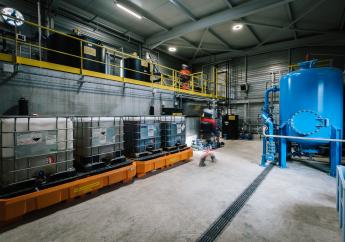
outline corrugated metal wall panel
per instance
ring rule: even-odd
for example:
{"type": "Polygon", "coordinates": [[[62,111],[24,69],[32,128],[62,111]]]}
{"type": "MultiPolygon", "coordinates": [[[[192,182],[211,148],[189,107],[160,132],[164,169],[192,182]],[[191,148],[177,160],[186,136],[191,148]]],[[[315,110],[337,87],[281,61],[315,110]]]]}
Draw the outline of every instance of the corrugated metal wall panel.
{"type": "MultiPolygon", "coordinates": [[[[263,98],[265,89],[272,84],[272,80],[275,80],[276,84],[279,84],[280,76],[287,73],[289,64],[295,64],[304,60],[306,54],[310,54],[310,58],[315,58],[323,60],[330,59],[333,66],[344,69],[345,63],[344,57],[345,55],[345,49],[338,47],[313,47],[311,48],[298,48],[290,50],[281,51],[262,54],[252,56],[235,58],[229,61],[230,65],[230,89],[232,104],[232,112],[240,116],[240,123],[241,127],[247,126],[249,131],[256,133],[257,131],[257,127],[261,125],[257,118],[261,112],[263,104],[263,98]],[[249,88],[247,93],[240,90],[240,85],[248,82],[249,88]]],[[[274,95],[275,102],[274,107],[274,115],[276,119],[279,119],[279,92],[274,95]]]]}
{"type": "Polygon", "coordinates": [[[275,75],[275,80],[279,79],[280,75],[285,74],[288,70],[288,51],[283,51],[279,52],[276,52],[259,55],[251,56],[247,58],[247,82],[249,86],[248,98],[263,98],[263,94],[266,87],[271,85],[272,79],[274,79],[273,75],[275,75]]]}

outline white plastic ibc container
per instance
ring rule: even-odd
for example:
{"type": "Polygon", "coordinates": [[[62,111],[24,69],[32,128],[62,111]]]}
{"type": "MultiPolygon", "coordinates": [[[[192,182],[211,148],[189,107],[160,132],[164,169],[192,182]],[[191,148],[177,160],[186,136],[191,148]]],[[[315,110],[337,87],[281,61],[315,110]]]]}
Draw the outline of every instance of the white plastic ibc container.
{"type": "Polygon", "coordinates": [[[114,158],[122,156],[123,144],[123,122],[121,117],[77,117],[73,119],[75,136],[77,161],[80,163],[85,165],[89,163],[102,162],[110,162],[114,158]]]}
{"type": "Polygon", "coordinates": [[[5,187],[9,185],[39,177],[48,177],[61,172],[70,171],[74,171],[73,164],[73,123],[69,118],[63,117],[53,117],[49,118],[37,117],[2,117],[0,120],[0,176],[0,181],[1,187],[5,187]]]}

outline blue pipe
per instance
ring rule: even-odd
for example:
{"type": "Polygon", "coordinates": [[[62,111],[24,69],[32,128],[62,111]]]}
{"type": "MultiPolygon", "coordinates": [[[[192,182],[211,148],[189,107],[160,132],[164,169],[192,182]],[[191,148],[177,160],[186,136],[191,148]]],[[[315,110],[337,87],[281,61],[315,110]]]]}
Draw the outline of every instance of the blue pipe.
{"type": "MultiPolygon", "coordinates": [[[[279,88],[276,86],[274,86],[270,88],[265,90],[264,101],[264,107],[261,116],[263,119],[268,128],[268,134],[273,136],[274,132],[274,126],[272,118],[269,109],[269,96],[271,92],[273,93],[279,91],[279,88]]],[[[264,144],[263,145],[264,148],[263,153],[261,165],[265,167],[267,160],[272,161],[274,160],[275,154],[276,152],[274,139],[273,137],[269,137],[267,151],[266,150],[266,138],[263,139],[264,144]]]]}
{"type": "Polygon", "coordinates": [[[276,86],[274,86],[265,90],[264,99],[264,110],[263,110],[264,112],[269,114],[269,96],[271,92],[275,92],[279,91],[279,88],[276,86]]]}

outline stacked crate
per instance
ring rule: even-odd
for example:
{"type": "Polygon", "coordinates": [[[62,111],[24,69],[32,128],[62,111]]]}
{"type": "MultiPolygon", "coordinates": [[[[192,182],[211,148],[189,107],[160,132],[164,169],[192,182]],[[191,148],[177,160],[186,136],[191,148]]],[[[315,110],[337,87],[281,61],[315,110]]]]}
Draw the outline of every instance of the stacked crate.
{"type": "Polygon", "coordinates": [[[176,148],[185,145],[186,139],[186,133],[185,128],[186,130],[185,117],[183,116],[162,116],[161,119],[161,134],[162,148],[176,148]]]}
{"type": "Polygon", "coordinates": [[[113,165],[126,161],[123,155],[124,143],[123,121],[121,117],[75,117],[73,120],[76,151],[76,158],[75,163],[77,168],[81,170],[88,170],[100,168],[109,165],[113,165]]]}
{"type": "Polygon", "coordinates": [[[136,157],[142,154],[152,153],[160,151],[161,145],[161,140],[160,121],[158,117],[154,117],[126,117],[124,121],[125,143],[125,152],[128,157],[136,157]]]}
{"type": "Polygon", "coordinates": [[[19,187],[29,187],[75,175],[75,170],[73,166],[73,125],[71,119],[66,117],[10,117],[0,117],[0,188],[19,187]]]}

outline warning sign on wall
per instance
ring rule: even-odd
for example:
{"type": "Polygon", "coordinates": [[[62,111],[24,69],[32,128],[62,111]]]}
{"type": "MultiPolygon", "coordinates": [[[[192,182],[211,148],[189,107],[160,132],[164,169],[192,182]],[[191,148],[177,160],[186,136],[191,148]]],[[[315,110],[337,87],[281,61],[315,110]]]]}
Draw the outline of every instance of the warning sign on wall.
{"type": "Polygon", "coordinates": [[[88,46],[84,46],[84,54],[90,55],[96,57],[96,49],[92,47],[88,46]]]}

